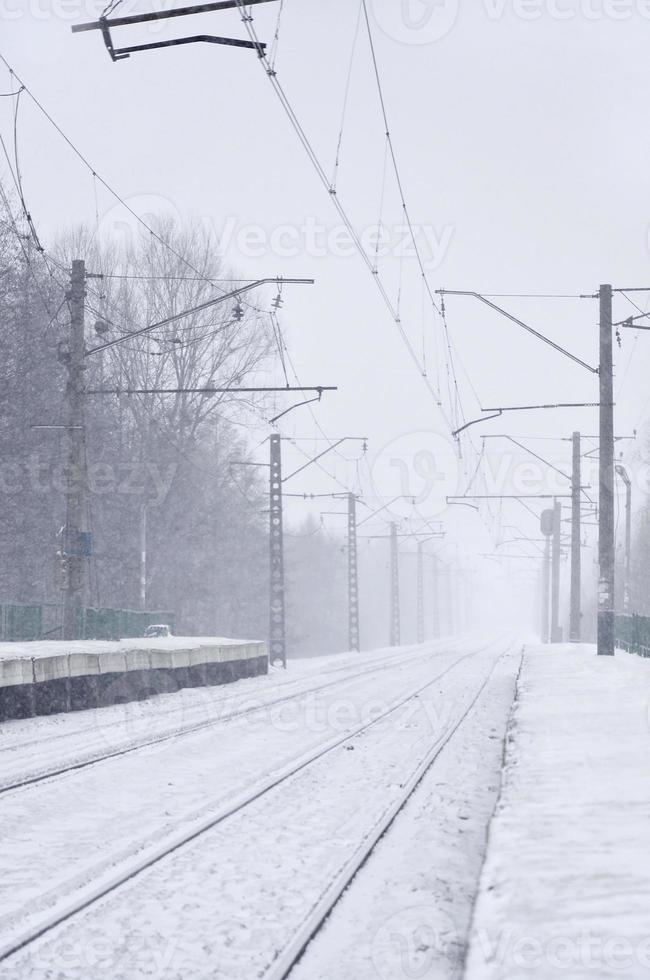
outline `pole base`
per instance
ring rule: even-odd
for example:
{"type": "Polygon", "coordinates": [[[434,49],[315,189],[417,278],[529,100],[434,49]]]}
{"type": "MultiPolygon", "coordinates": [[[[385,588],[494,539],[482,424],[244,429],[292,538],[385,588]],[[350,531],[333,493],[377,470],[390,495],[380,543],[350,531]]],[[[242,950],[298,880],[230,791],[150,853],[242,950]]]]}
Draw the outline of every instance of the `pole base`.
{"type": "Polygon", "coordinates": [[[615,656],[615,616],[613,611],[609,610],[599,610],[598,617],[597,652],[599,656],[615,656]]]}

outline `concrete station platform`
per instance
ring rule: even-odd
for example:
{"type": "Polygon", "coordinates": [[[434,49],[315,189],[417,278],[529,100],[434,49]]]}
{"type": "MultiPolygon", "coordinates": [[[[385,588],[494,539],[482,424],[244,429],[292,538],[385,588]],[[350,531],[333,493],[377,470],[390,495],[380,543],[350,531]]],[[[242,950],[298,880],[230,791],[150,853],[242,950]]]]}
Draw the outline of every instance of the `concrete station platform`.
{"type": "Polygon", "coordinates": [[[501,796],[490,831],[488,847],[463,980],[639,980],[650,977],[650,667],[648,660],[618,650],[616,657],[597,657],[595,648],[587,645],[526,648],[509,735],[501,796]]]}
{"type": "Polygon", "coordinates": [[[113,641],[46,641],[0,644],[0,721],[79,710],[138,700],[191,687],[219,685],[269,672],[266,643],[222,638],[194,637],[166,637],[157,639],[133,639],[113,641]]]}

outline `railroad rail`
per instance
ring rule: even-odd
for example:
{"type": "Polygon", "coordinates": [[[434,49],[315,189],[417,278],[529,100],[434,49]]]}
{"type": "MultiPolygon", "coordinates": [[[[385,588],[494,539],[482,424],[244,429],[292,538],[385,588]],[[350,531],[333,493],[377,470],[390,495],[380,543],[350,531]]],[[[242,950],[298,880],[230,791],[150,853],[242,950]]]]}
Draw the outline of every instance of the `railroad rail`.
{"type": "MultiPolygon", "coordinates": [[[[294,758],[271,775],[259,780],[242,792],[222,804],[216,812],[186,825],[176,833],[146,850],[136,854],[118,868],[107,871],[40,916],[28,927],[0,945],[0,963],[32,944],[58,926],[72,919],[134,878],[235,815],[328,755],[379,724],[420,696],[461,665],[504,640],[494,641],[461,655],[444,669],[396,700],[380,713],[294,758]]],[[[327,917],[349,883],[388,829],[438,755],[453,736],[482,694],[499,661],[514,650],[511,642],[495,661],[465,710],[427,752],[407,778],[399,799],[384,812],[351,860],[306,919],[293,940],[274,964],[268,976],[273,978],[286,976],[327,917]]]]}

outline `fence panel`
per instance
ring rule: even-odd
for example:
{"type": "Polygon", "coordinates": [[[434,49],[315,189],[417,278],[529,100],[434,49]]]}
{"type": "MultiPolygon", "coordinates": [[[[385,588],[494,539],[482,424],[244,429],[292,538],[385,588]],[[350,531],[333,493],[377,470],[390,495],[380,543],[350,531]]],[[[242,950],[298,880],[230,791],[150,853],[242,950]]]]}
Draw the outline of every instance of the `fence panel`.
{"type": "Polygon", "coordinates": [[[650,617],[634,615],[620,615],[616,617],[616,644],[621,648],[645,658],[650,658],[650,617]]]}
{"type": "MultiPolygon", "coordinates": [[[[168,623],[173,633],[175,620],[172,612],[124,610],[105,607],[97,608],[88,607],[77,610],[75,629],[76,639],[112,639],[141,637],[149,625],[168,623]]],[[[63,618],[61,605],[52,603],[36,604],[0,603],[0,640],[13,642],[60,638],[63,618]]]]}

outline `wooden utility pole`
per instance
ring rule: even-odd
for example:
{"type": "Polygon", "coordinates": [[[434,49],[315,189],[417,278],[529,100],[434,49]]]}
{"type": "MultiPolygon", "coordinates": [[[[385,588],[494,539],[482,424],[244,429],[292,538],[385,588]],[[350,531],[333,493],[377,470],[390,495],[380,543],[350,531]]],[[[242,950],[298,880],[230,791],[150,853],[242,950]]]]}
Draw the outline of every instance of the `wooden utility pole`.
{"type": "Polygon", "coordinates": [[[396,522],[391,522],[390,527],[390,647],[399,647],[401,640],[400,617],[399,565],[399,554],[398,547],[397,526],[396,522]]]}
{"type": "Polygon", "coordinates": [[[64,357],[68,372],[67,392],[68,416],[67,432],[68,456],[66,471],[66,514],[61,543],[61,555],[63,571],[63,639],[72,641],[77,635],[77,610],[82,607],[85,592],[87,559],[90,551],[88,534],[84,530],[86,515],[85,435],[84,428],[84,369],[85,347],[84,335],[86,280],[85,262],[76,259],[72,264],[70,287],[67,297],[70,311],[70,346],[64,357]]]}
{"type": "Polygon", "coordinates": [[[282,481],[281,435],[273,434],[270,438],[270,612],[269,639],[269,656],[271,664],[286,667],[285,602],[282,481]]]}
{"type": "Polygon", "coordinates": [[[599,656],[615,656],[615,621],[614,617],[615,585],[615,525],[614,502],[614,435],[612,289],[611,285],[601,285],[599,293],[600,305],[600,427],[599,464],[599,574],[597,651],[599,656]]]}
{"type": "Polygon", "coordinates": [[[581,436],[580,432],[574,432],[572,438],[572,487],[571,554],[570,618],[569,638],[572,643],[580,642],[581,638],[581,436]]]}
{"type": "Polygon", "coordinates": [[[356,512],[356,495],[350,492],[347,496],[348,502],[348,602],[349,624],[349,650],[358,652],[360,648],[360,627],[359,606],[358,573],[357,523],[356,512]]]}

